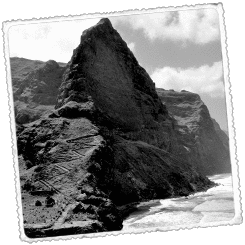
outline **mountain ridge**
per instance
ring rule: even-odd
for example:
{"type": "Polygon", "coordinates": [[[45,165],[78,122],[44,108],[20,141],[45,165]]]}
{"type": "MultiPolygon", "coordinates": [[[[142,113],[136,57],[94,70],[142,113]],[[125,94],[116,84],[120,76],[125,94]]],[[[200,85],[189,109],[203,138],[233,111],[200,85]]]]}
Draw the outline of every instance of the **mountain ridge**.
{"type": "Polygon", "coordinates": [[[56,84],[60,84],[55,110],[49,111],[38,119],[30,122],[21,124],[17,133],[21,186],[25,233],[30,237],[49,236],[103,231],[118,230],[122,228],[122,217],[117,207],[123,205],[151,199],[184,196],[197,191],[203,191],[213,186],[212,182],[196,169],[188,159],[182,159],[175,153],[182,149],[175,126],[175,121],[157,94],[154,83],[144,69],[139,64],[118,33],[112,26],[108,19],[103,19],[96,25],[83,32],[80,45],[74,50],[72,58],[65,68],[59,66],[52,62],[53,67],[59,69],[65,69],[62,76],[62,81],[57,79],[56,84]]]}
{"type": "Polygon", "coordinates": [[[179,133],[177,137],[184,147],[182,149],[181,157],[190,157],[190,161],[196,166],[198,170],[206,175],[230,172],[231,170],[229,151],[229,140],[227,135],[221,129],[216,121],[212,119],[206,106],[201,99],[199,95],[186,91],[177,92],[172,90],[157,89],[158,95],[176,121],[175,125],[179,133]]]}

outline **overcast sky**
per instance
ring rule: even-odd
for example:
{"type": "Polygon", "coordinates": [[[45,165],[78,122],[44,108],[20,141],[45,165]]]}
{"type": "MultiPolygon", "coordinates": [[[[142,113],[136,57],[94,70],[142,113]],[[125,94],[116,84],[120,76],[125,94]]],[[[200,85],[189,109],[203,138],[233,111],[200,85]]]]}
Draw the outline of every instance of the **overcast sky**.
{"type": "MultiPolygon", "coordinates": [[[[227,120],[224,90],[221,45],[217,10],[209,9],[187,10],[137,15],[114,17],[109,18],[116,29],[127,43],[139,62],[147,71],[155,83],[157,88],[172,89],[179,91],[183,89],[198,93],[208,107],[212,117],[215,118],[223,129],[227,130],[227,120]]],[[[9,33],[9,37],[10,57],[16,56],[36,60],[46,61],[51,59],[61,62],[68,62],[72,56],[72,52],[79,44],[81,34],[84,30],[97,23],[100,19],[90,19],[86,20],[61,21],[32,24],[25,23],[10,28],[9,33]]]]}

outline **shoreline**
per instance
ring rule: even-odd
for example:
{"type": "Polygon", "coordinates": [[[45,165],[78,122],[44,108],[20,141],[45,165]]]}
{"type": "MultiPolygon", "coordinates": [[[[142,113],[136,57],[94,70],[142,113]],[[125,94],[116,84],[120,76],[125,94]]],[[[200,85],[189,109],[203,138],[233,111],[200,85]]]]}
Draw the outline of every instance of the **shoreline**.
{"type": "Polygon", "coordinates": [[[204,192],[212,188],[221,185],[210,180],[211,182],[207,187],[202,190],[191,192],[187,195],[179,195],[167,197],[168,198],[154,199],[144,200],[136,202],[130,203],[116,207],[118,209],[122,219],[123,219],[124,222],[128,217],[134,213],[140,214],[138,213],[143,213],[150,210],[150,207],[154,206],[158,206],[160,204],[160,200],[165,200],[175,198],[179,198],[184,197],[188,199],[188,197],[197,193],[204,192]]]}
{"type": "Polygon", "coordinates": [[[160,200],[159,206],[155,207],[151,205],[154,202],[143,203],[139,206],[139,210],[124,220],[123,225],[123,231],[134,231],[138,229],[143,229],[149,227],[161,227],[165,229],[175,225],[184,226],[192,222],[194,224],[214,222],[224,221],[228,221],[232,219],[234,214],[234,200],[231,187],[230,174],[218,179],[216,184],[207,191],[197,192],[185,199],[185,197],[177,198],[169,198],[160,200]],[[180,214],[180,218],[175,216],[180,214]],[[197,215],[202,215],[201,218],[197,215]],[[156,220],[157,224],[154,224],[156,220]]]}

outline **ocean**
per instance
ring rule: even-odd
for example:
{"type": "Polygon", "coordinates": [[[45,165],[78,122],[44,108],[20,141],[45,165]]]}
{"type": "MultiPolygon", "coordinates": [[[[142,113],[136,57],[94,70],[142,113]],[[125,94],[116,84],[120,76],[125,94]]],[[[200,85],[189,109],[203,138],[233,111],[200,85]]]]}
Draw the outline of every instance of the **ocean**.
{"type": "Polygon", "coordinates": [[[147,202],[140,203],[138,206],[138,210],[130,214],[130,216],[124,220],[122,232],[138,232],[154,229],[169,230],[181,228],[188,228],[202,226],[217,225],[221,222],[224,222],[232,220],[235,214],[233,197],[232,180],[231,174],[218,174],[220,175],[209,176],[209,179],[219,184],[219,185],[209,189],[205,192],[199,192],[187,197],[183,197],[159,200],[154,200],[147,202]]]}

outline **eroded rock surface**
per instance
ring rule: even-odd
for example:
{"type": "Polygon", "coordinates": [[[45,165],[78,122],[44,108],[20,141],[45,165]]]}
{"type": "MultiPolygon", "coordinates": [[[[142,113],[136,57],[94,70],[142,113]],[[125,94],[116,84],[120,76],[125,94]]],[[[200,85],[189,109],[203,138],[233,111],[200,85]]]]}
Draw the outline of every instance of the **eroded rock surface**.
{"type": "Polygon", "coordinates": [[[228,136],[220,128],[217,122],[211,118],[208,109],[201,99],[199,95],[186,91],[177,92],[172,90],[157,89],[157,92],[161,100],[175,120],[175,128],[178,141],[182,146],[178,153],[181,158],[191,162],[196,167],[198,171],[206,175],[210,175],[229,172],[231,171],[228,136]]]}
{"type": "Polygon", "coordinates": [[[61,83],[63,74],[65,69],[65,64],[50,60],[46,62],[28,60],[28,59],[13,57],[15,58],[10,58],[11,68],[11,72],[13,89],[16,123],[23,124],[34,121],[38,119],[43,115],[53,110],[56,100],[58,93],[58,89],[61,83]]]}
{"type": "Polygon", "coordinates": [[[18,127],[18,147],[21,181],[23,208],[26,234],[31,237],[64,235],[103,231],[118,230],[122,229],[122,216],[116,207],[129,203],[156,198],[163,198],[177,196],[185,196],[196,191],[206,190],[213,184],[192,166],[191,162],[179,157],[179,153],[183,146],[179,143],[175,127],[175,122],[157,95],[154,84],[144,69],[140,66],[132,53],[108,19],[102,19],[97,25],[83,32],[80,45],[75,50],[64,74],[57,101],[56,110],[33,122],[18,127]],[[51,198],[56,202],[48,208],[44,204],[47,197],[51,198]],[[35,205],[36,201],[42,202],[40,206],[35,205]]]}

